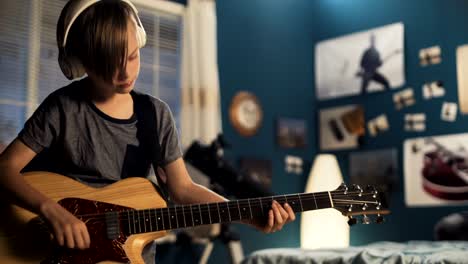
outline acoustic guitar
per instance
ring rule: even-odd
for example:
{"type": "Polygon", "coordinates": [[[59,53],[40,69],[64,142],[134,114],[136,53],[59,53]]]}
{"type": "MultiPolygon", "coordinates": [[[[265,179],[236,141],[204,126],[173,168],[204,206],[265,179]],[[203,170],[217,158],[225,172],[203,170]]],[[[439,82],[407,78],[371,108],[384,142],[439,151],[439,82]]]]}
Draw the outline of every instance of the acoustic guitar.
{"type": "Polygon", "coordinates": [[[38,215],[12,204],[3,203],[0,208],[0,263],[17,264],[42,263],[59,263],[86,264],[119,262],[144,263],[141,254],[145,245],[156,239],[165,235],[168,230],[225,222],[232,222],[266,216],[273,200],[283,203],[288,202],[295,212],[328,208],[336,209],[346,216],[367,215],[376,214],[380,222],[380,215],[389,213],[382,201],[382,194],[372,188],[364,190],[358,186],[349,188],[344,185],[333,191],[313,193],[306,193],[237,200],[215,203],[181,205],[166,207],[166,203],[156,191],[151,182],[143,178],[128,178],[102,188],[93,188],[82,184],[70,178],[57,174],[45,172],[32,172],[23,174],[27,182],[52,199],[57,201],[87,225],[91,240],[90,248],[83,250],[60,247],[55,243],[47,226],[38,215]]]}

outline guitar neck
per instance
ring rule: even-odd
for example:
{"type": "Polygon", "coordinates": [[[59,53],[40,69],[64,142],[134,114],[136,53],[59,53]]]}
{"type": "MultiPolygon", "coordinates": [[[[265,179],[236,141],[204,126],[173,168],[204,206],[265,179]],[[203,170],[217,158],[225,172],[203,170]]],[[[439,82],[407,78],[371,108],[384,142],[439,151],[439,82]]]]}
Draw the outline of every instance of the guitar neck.
{"type": "Polygon", "coordinates": [[[201,225],[232,222],[237,221],[258,218],[267,215],[273,200],[282,204],[287,202],[292,208],[294,212],[299,212],[333,207],[333,205],[330,192],[319,192],[315,193],[308,193],[285,195],[257,198],[234,200],[226,202],[199,204],[183,205],[155,209],[135,210],[107,213],[106,220],[111,223],[120,224],[122,229],[129,234],[135,234],[197,226],[201,225]]]}

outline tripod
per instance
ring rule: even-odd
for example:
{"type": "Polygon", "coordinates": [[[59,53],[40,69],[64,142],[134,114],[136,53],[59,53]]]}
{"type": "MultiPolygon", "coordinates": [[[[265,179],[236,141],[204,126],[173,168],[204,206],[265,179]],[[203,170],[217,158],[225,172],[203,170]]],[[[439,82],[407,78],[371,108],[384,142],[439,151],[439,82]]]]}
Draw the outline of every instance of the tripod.
{"type": "Polygon", "coordinates": [[[211,254],[213,247],[213,242],[218,239],[226,246],[229,252],[230,258],[230,264],[239,264],[243,260],[244,256],[241,242],[240,237],[237,232],[233,231],[230,224],[226,223],[220,223],[220,229],[219,234],[211,239],[209,241],[206,245],[199,263],[203,264],[207,263],[208,259],[211,254]]]}

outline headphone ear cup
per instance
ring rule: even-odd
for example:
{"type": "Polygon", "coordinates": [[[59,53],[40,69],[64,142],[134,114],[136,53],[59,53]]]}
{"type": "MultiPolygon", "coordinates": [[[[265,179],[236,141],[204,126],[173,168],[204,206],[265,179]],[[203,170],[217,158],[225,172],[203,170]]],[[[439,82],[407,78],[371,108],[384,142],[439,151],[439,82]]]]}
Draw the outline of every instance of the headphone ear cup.
{"type": "Polygon", "coordinates": [[[59,51],[59,56],[58,60],[60,68],[65,76],[70,80],[71,80],[82,77],[86,72],[83,66],[80,61],[76,57],[72,56],[66,56],[63,51],[59,51]]]}
{"type": "Polygon", "coordinates": [[[146,33],[144,29],[140,26],[137,26],[137,39],[139,48],[141,48],[145,46],[146,44],[146,33]]]}

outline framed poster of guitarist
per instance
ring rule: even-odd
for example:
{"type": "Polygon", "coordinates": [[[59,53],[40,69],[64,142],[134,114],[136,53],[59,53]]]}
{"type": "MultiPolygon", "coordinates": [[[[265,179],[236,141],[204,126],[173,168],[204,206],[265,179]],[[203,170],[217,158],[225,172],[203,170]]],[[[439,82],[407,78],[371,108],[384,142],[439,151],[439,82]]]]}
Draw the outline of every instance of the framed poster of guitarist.
{"type": "Polygon", "coordinates": [[[397,23],[388,25],[319,42],[315,48],[315,60],[316,94],[318,99],[323,100],[388,90],[394,88],[398,88],[405,84],[404,67],[404,27],[402,23],[397,23]]]}
{"type": "Polygon", "coordinates": [[[272,198],[261,205],[260,215],[256,215],[248,204],[239,202],[228,203],[227,199],[192,181],[185,166],[173,116],[167,104],[159,99],[134,90],[140,67],[140,51],[146,44],[146,34],[136,8],[129,0],[108,1],[92,0],[69,0],[62,11],[57,26],[57,37],[59,66],[66,77],[74,81],[49,95],[28,120],[18,135],[0,156],[1,215],[0,226],[0,263],[68,263],[91,264],[110,261],[121,263],[154,263],[153,240],[163,235],[165,230],[224,221],[239,221],[250,224],[266,233],[278,231],[288,222],[294,220],[295,200],[274,202],[272,198]],[[147,180],[151,167],[156,171],[159,189],[147,180]],[[165,207],[168,197],[171,202],[187,206],[165,207]],[[168,208],[155,211],[149,208],[168,208]]]}

